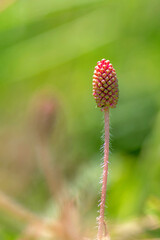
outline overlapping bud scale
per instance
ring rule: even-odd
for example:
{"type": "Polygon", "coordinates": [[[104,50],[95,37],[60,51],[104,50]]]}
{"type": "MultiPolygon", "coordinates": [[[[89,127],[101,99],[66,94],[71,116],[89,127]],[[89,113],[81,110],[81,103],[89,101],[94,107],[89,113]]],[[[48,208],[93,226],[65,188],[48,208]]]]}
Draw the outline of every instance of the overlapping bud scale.
{"type": "Polygon", "coordinates": [[[99,107],[103,110],[108,110],[109,107],[114,108],[115,108],[118,101],[119,94],[118,83],[116,74],[115,70],[109,60],[102,59],[102,60],[98,62],[94,72],[93,79],[93,95],[96,101],[98,107],[99,107]]]}

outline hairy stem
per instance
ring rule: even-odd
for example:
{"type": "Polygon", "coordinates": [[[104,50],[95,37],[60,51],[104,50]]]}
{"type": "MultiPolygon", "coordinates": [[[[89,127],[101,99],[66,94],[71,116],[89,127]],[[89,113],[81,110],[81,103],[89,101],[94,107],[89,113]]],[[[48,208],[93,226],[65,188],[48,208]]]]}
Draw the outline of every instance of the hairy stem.
{"type": "MultiPolygon", "coordinates": [[[[98,224],[98,234],[97,236],[98,240],[101,240],[103,238],[104,234],[103,235],[104,231],[105,224],[104,217],[105,208],[106,192],[107,185],[108,167],[109,149],[109,110],[108,110],[104,112],[105,124],[105,136],[104,153],[104,162],[103,177],[102,188],[101,197],[100,210],[100,214],[98,224]]],[[[107,236],[107,231],[106,234],[107,236]]]]}

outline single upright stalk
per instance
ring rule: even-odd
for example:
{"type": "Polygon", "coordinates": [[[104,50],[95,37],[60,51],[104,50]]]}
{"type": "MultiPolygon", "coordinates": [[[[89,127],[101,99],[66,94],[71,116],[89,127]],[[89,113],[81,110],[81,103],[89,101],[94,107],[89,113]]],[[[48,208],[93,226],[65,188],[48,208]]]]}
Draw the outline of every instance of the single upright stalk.
{"type": "Polygon", "coordinates": [[[98,240],[102,240],[102,239],[105,235],[105,239],[109,239],[109,237],[107,233],[106,225],[104,219],[105,206],[106,192],[107,182],[108,168],[109,146],[109,108],[115,108],[118,102],[119,95],[118,82],[115,70],[109,60],[103,59],[102,60],[97,62],[97,66],[95,68],[94,72],[92,86],[93,84],[93,95],[97,104],[97,107],[102,108],[100,109],[104,112],[105,118],[105,135],[104,156],[104,165],[103,176],[102,191],[100,207],[100,212],[98,228],[98,234],[97,236],[98,240]]]}
{"type": "Polygon", "coordinates": [[[104,111],[105,125],[105,136],[104,153],[104,161],[103,178],[102,187],[101,198],[100,209],[100,213],[98,225],[98,234],[97,236],[98,240],[101,240],[103,238],[104,234],[103,235],[104,231],[105,224],[104,219],[105,205],[106,195],[107,181],[108,171],[108,167],[109,149],[109,109],[104,111]]]}

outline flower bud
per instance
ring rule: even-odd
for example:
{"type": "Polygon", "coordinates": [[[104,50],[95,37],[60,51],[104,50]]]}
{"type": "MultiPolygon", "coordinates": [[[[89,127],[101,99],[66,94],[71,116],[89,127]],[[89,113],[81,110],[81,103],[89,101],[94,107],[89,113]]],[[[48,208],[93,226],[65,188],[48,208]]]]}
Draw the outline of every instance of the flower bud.
{"type": "Polygon", "coordinates": [[[33,103],[32,108],[31,118],[32,122],[32,126],[35,133],[35,135],[36,135],[42,139],[45,139],[49,137],[52,131],[53,126],[56,120],[58,111],[58,102],[56,98],[50,94],[46,93],[43,93],[36,97],[33,103]]]}
{"type": "Polygon", "coordinates": [[[119,95],[118,83],[116,74],[115,70],[109,60],[102,59],[102,60],[98,62],[94,72],[93,79],[93,95],[96,101],[98,107],[99,107],[103,110],[107,110],[110,108],[108,107],[115,108],[116,106],[118,101],[119,95]]]}

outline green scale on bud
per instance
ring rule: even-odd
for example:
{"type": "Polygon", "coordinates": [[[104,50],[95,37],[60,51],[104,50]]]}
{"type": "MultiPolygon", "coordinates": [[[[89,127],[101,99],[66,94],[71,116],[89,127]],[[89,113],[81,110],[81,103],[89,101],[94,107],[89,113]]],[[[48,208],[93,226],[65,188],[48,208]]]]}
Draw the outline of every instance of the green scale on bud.
{"type": "Polygon", "coordinates": [[[118,101],[119,95],[118,83],[116,74],[115,70],[109,60],[102,59],[102,60],[98,62],[94,72],[93,79],[93,95],[97,104],[97,106],[104,110],[104,111],[109,109],[109,107],[114,108],[116,107],[118,101]]]}

